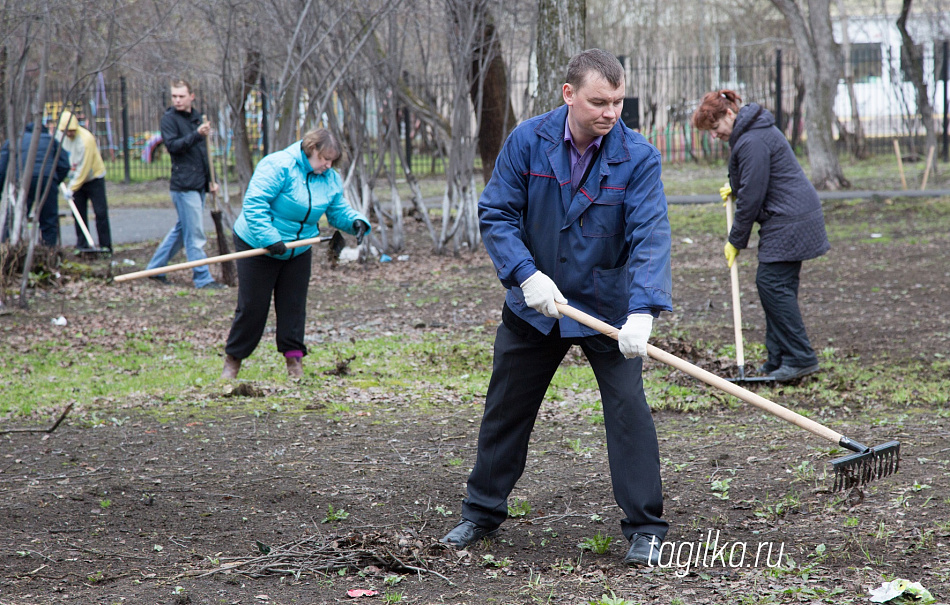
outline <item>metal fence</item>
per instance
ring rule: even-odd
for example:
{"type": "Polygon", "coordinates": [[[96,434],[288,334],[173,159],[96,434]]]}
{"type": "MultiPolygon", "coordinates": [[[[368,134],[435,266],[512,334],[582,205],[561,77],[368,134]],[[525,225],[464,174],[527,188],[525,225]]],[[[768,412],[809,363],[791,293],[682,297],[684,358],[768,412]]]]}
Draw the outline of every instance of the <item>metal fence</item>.
{"type": "MultiPolygon", "coordinates": [[[[648,57],[625,61],[628,94],[622,120],[641,131],[661,152],[665,162],[721,159],[726,153],[724,144],[693,128],[689,119],[705,92],[721,88],[737,90],[745,102],[757,102],[775,114],[788,139],[800,149],[805,136],[802,112],[803,88],[794,54],[779,51],[739,53],[733,51],[714,57],[648,57]]],[[[171,167],[159,133],[160,118],[171,102],[168,80],[122,78],[108,82],[101,76],[79,95],[53,87],[45,108],[46,120],[56,120],[70,98],[80,99],[72,106],[84,126],[95,134],[106,161],[110,180],[135,181],[167,178],[171,167]]],[[[899,57],[862,50],[853,56],[852,67],[855,77],[855,95],[863,128],[871,152],[890,152],[895,138],[903,144],[921,144],[924,133],[913,90],[902,71],[899,57]]],[[[414,172],[420,175],[443,173],[445,160],[430,128],[406,110],[399,111],[401,140],[414,172]]],[[[249,93],[245,118],[253,155],[259,157],[268,151],[267,108],[259,88],[249,93]]],[[[208,114],[217,125],[230,123],[218,83],[211,81],[192,82],[196,97],[196,110],[208,114]]],[[[938,133],[946,119],[945,106],[941,104],[946,86],[940,65],[944,55],[924,54],[925,70],[938,133]]],[[[419,96],[447,114],[456,85],[450,77],[411,81],[419,96]]],[[[855,132],[848,89],[842,80],[835,109],[838,120],[833,132],[842,153],[846,152],[842,131],[855,132]]],[[[511,99],[517,116],[523,118],[532,114],[534,82],[510,81],[511,99]]],[[[231,158],[228,133],[218,130],[212,144],[219,159],[231,158]]],[[[372,132],[377,126],[377,111],[366,110],[367,124],[358,125],[372,132]]]]}
{"type": "MultiPolygon", "coordinates": [[[[50,89],[44,109],[44,122],[57,121],[63,110],[70,110],[79,118],[80,124],[94,134],[106,165],[108,180],[134,182],[167,178],[170,174],[170,161],[161,141],[160,126],[161,117],[171,104],[169,80],[165,79],[120,79],[107,82],[101,73],[88,88],[78,92],[54,86],[50,89]]],[[[195,109],[217,124],[222,123],[220,89],[214,82],[197,81],[190,84],[196,94],[195,109]]],[[[217,153],[226,156],[229,152],[225,137],[212,141],[217,153]]],[[[254,123],[254,108],[261,104],[249,103],[249,124],[254,123]]],[[[252,136],[260,136],[258,130],[249,130],[252,136]]],[[[252,100],[259,99],[259,95],[253,95],[252,100]]]]}

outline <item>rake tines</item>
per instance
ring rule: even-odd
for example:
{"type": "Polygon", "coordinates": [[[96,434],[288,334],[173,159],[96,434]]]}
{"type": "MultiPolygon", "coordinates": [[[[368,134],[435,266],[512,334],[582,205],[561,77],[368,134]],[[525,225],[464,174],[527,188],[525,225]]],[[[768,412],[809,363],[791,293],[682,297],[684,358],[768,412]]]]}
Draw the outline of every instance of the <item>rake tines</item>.
{"type": "Polygon", "coordinates": [[[858,453],[839,458],[832,461],[835,477],[833,491],[858,487],[880,478],[896,473],[899,467],[900,453],[900,441],[891,441],[872,448],[868,448],[854,441],[849,444],[841,443],[850,449],[855,449],[852,445],[863,450],[858,453]]]}

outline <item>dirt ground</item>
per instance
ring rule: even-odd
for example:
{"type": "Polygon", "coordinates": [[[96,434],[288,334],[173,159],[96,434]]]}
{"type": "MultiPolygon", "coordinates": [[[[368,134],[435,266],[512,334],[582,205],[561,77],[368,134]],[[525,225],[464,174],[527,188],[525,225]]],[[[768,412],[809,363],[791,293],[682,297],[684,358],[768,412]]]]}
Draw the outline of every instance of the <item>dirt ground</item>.
{"type": "MultiPolygon", "coordinates": [[[[317,375],[311,369],[302,382],[314,396],[302,401],[296,385],[279,379],[250,385],[287,401],[282,411],[251,413],[217,383],[196,394],[207,406],[169,405],[165,414],[153,413],[163,403],[146,394],[113,404],[119,422],[89,424],[80,405],[55,432],[0,434],[0,604],[95,603],[301,604],[346,602],[427,603],[581,603],[615,595],[632,603],[868,603],[868,589],[896,577],[919,581],[942,603],[950,599],[950,417],[946,403],[897,406],[876,399],[845,375],[829,371],[805,380],[822,384],[841,404],[829,406],[800,398],[793,387],[760,391],[870,445],[901,440],[900,472],[858,491],[833,493],[826,472],[833,448],[823,440],[723,395],[724,406],[696,413],[656,411],[671,545],[657,569],[628,569],[620,562],[625,550],[609,480],[602,426],[580,412],[575,397],[545,403],[534,432],[527,469],[511,498],[532,504],[527,515],[509,519],[498,538],[456,553],[436,542],[457,520],[476,441],[482,400],[467,401],[451,390],[439,393],[436,409],[421,410],[398,392],[350,386],[351,412],[334,416],[319,395],[321,383],[348,386],[350,377],[317,375]],[[600,535],[615,538],[604,555],[581,549],[579,544],[600,535]],[[351,588],[379,591],[374,597],[348,598],[351,588]]],[[[834,249],[825,258],[805,264],[801,300],[814,345],[849,360],[950,376],[945,360],[950,332],[950,237],[935,228],[928,209],[900,208],[902,232],[887,228],[895,208],[879,201],[825,206],[834,249]]],[[[417,232],[402,261],[333,267],[318,255],[312,281],[310,323],[319,343],[362,337],[366,325],[411,338],[425,330],[451,335],[498,324],[503,293],[484,252],[438,258],[417,232]],[[453,306],[446,297],[417,306],[407,291],[447,285],[468,289],[467,302],[453,306]]],[[[152,284],[121,286],[89,280],[70,282],[67,295],[38,294],[32,312],[0,316],[0,327],[28,342],[45,339],[51,317],[66,305],[118,325],[151,321],[155,338],[173,340],[184,330],[196,331],[221,347],[233,312],[235,291],[214,293],[211,311],[200,318],[171,315],[152,284]],[[122,312],[122,292],[136,292],[136,314],[122,312]]],[[[681,334],[702,343],[728,343],[733,338],[728,284],[721,257],[721,236],[674,233],[674,313],[657,322],[654,340],[711,369],[717,362],[706,348],[686,345],[681,334]]],[[[761,342],[764,324],[755,293],[753,256],[744,252],[742,272],[746,342],[761,342]]],[[[123,249],[116,257],[147,261],[151,247],[123,249]]]]}

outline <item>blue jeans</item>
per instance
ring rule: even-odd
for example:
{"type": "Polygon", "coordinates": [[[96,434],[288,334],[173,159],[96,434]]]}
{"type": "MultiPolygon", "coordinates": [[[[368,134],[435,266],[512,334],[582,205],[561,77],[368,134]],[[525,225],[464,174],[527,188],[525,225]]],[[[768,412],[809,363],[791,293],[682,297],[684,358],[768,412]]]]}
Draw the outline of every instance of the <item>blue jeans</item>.
{"type": "MultiPolygon", "coordinates": [[[[168,265],[169,261],[183,248],[189,262],[207,258],[204,249],[206,238],[203,226],[204,192],[190,190],[188,191],[170,191],[179,219],[160,244],[146,268],[152,269],[168,265]]],[[[207,266],[192,268],[194,285],[199,288],[215,282],[207,266]]]]}

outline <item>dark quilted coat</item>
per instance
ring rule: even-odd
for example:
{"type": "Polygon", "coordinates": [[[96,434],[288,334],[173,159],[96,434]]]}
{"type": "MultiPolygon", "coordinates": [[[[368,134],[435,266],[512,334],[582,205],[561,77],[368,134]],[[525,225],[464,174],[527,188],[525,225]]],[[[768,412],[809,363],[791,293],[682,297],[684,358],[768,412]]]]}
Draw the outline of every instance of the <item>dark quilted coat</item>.
{"type": "Polygon", "coordinates": [[[802,169],[785,137],[775,126],[774,115],[754,102],[739,109],[730,138],[729,181],[736,198],[736,213],[729,240],[737,249],[746,249],[755,221],[760,224],[758,262],[785,262],[802,261],[820,256],[829,250],[822,209],[817,193],[802,169]]]}

